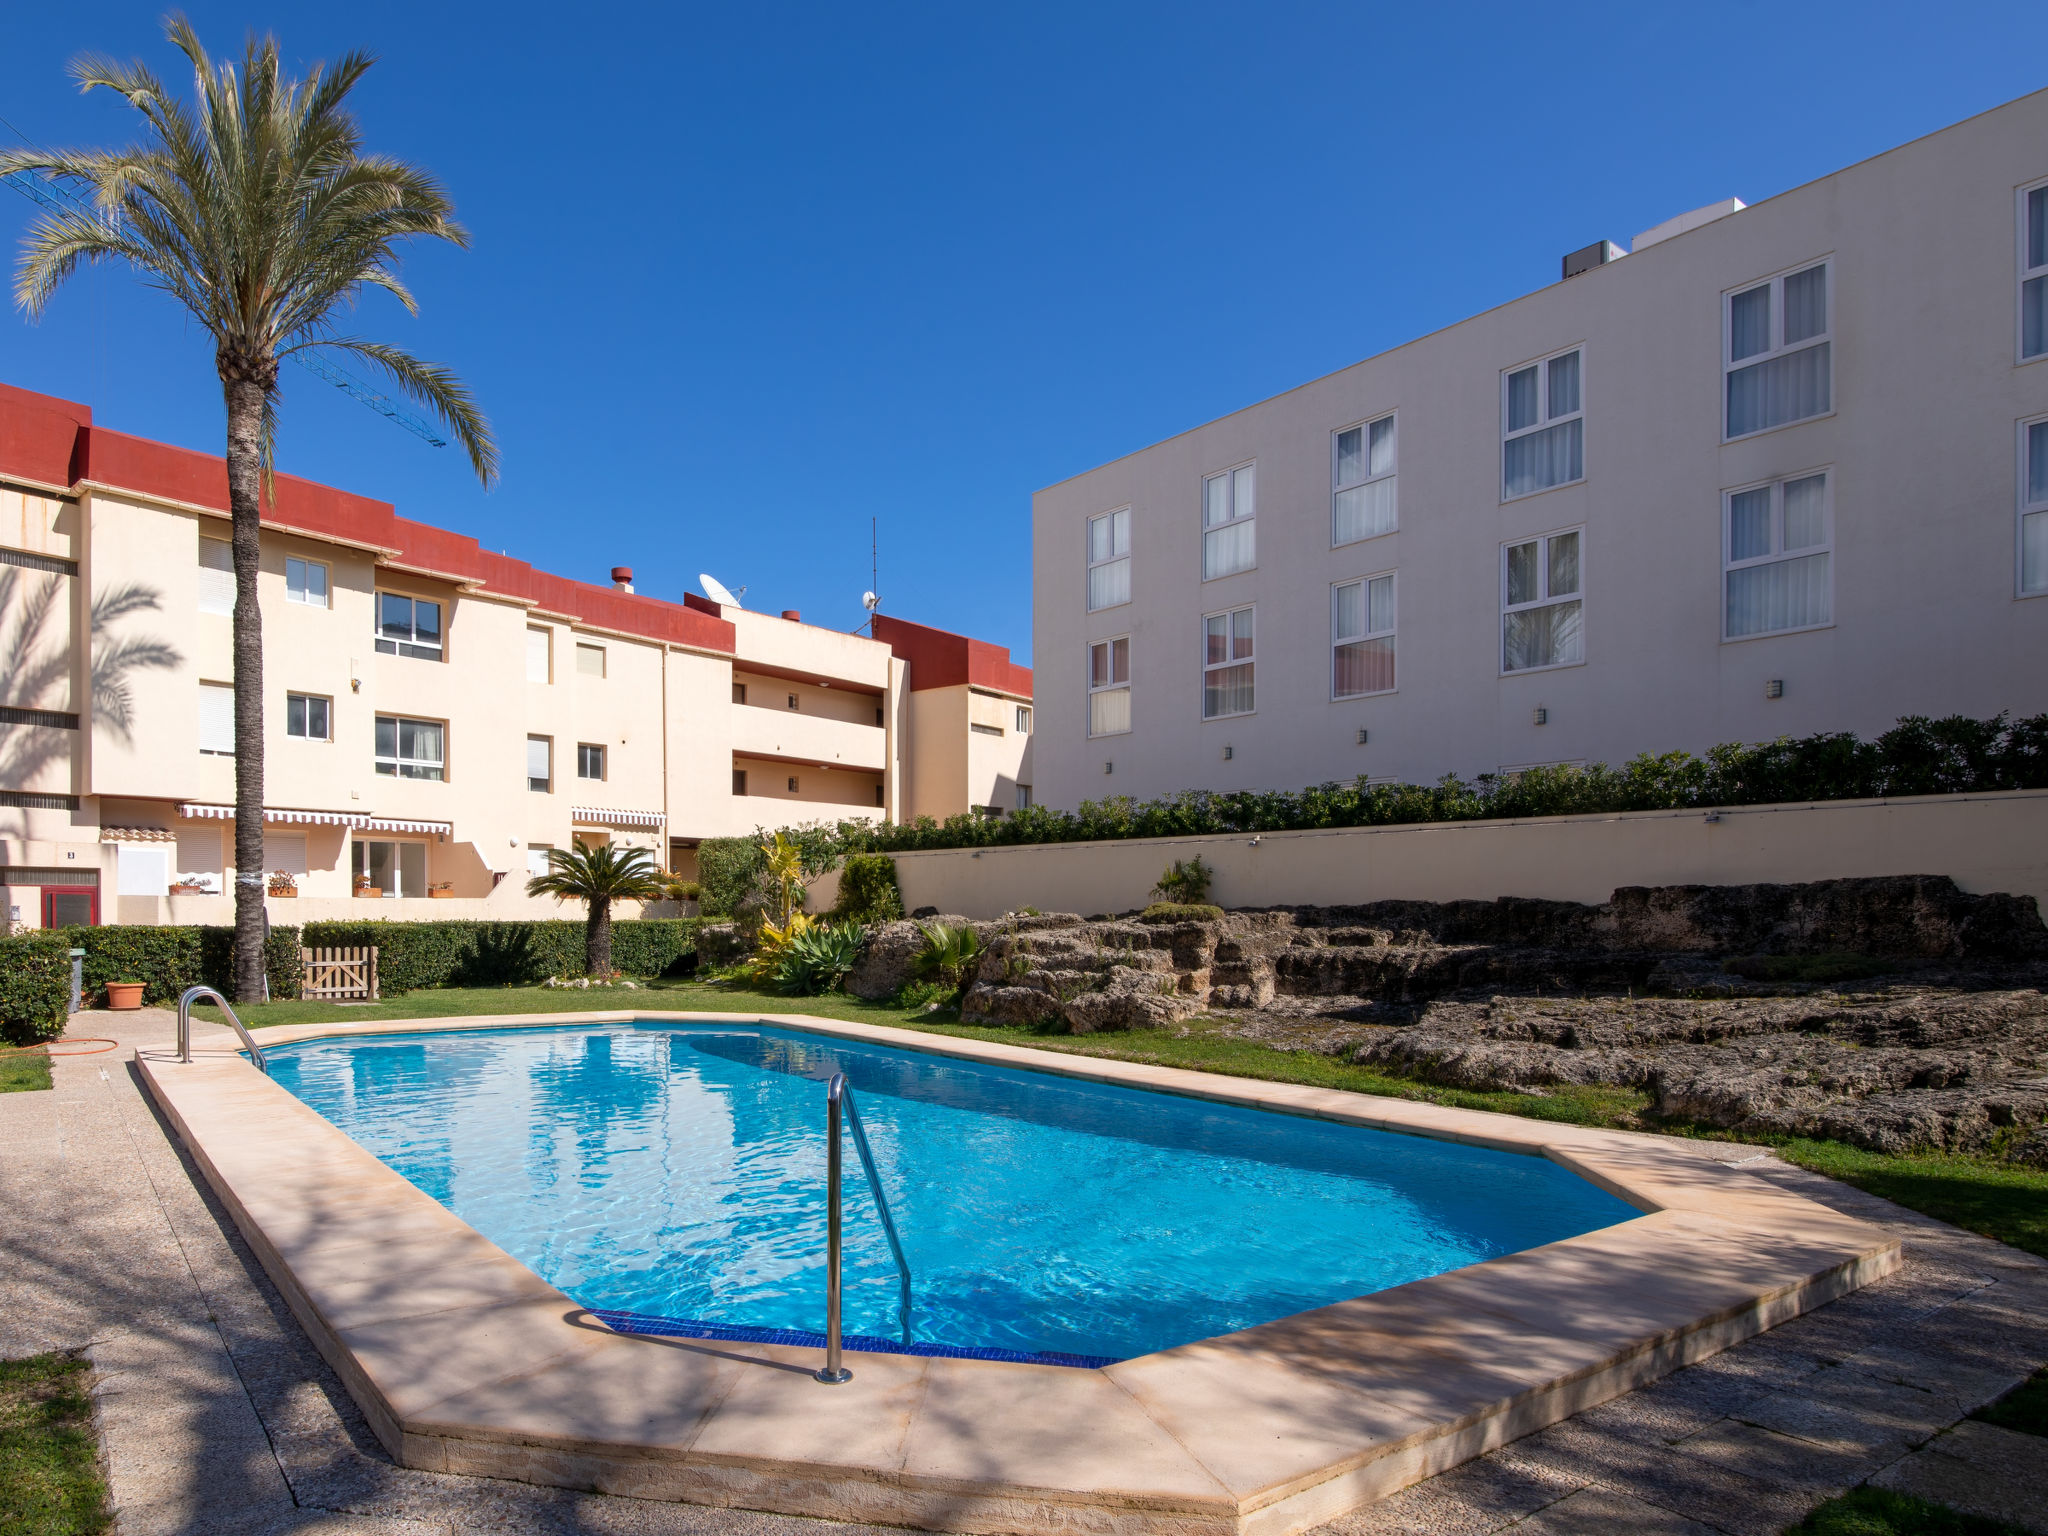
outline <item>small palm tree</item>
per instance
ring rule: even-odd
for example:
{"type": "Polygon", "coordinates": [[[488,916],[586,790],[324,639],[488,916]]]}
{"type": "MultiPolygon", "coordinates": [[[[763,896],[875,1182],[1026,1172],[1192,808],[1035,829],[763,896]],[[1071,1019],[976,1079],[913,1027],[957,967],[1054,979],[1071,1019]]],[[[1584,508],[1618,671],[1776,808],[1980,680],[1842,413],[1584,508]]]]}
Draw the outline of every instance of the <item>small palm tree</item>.
{"type": "Polygon", "coordinates": [[[236,798],[235,990],[240,998],[261,997],[263,978],[263,782],[262,627],[257,595],[260,513],[273,462],[281,361],[307,349],[330,348],[362,359],[446,423],[486,485],[495,478],[497,453],[491,433],[468,390],[450,371],[380,342],[336,334],[335,319],[369,288],[383,289],[413,313],[415,302],[396,274],[396,247],[411,238],[469,241],[436,180],[403,162],[362,152],[360,130],[345,101],[374,59],[351,52],[329,72],[316,65],[302,82],[284,77],[275,40],[249,38],[240,67],[214,64],[183,16],[172,16],[166,33],[195,71],[194,105],[176,100],[146,67],[87,55],[72,70],[82,89],[109,88],[142,116],[146,142],[121,152],[0,152],[0,173],[43,173],[90,195],[94,209],[40,218],[25,242],[14,291],[30,319],[39,318],[59,287],[82,265],[118,260],[178,300],[214,340],[216,369],[226,403],[226,460],[236,595],[233,620],[236,798]]]}
{"type": "Polygon", "coordinates": [[[611,976],[611,902],[622,899],[657,900],[665,893],[667,881],[649,849],[600,844],[550,849],[547,873],[529,879],[526,893],[586,901],[586,968],[591,977],[611,976]]]}

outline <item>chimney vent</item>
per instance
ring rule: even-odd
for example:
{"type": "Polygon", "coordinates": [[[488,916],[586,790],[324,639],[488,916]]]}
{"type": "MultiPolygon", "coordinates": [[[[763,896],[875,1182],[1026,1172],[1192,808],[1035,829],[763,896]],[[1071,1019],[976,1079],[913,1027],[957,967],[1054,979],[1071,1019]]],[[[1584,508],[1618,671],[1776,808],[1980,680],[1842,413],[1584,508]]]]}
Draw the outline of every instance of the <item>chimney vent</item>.
{"type": "Polygon", "coordinates": [[[616,590],[629,593],[633,592],[633,571],[630,567],[618,566],[611,569],[612,584],[616,590]]]}
{"type": "Polygon", "coordinates": [[[1566,255],[1562,261],[1562,279],[1568,280],[1609,262],[1622,258],[1629,253],[1610,240],[1603,240],[1566,255]]]}
{"type": "Polygon", "coordinates": [[[781,617],[785,620],[793,622],[800,622],[800,614],[799,610],[791,609],[781,610],[781,617]]]}

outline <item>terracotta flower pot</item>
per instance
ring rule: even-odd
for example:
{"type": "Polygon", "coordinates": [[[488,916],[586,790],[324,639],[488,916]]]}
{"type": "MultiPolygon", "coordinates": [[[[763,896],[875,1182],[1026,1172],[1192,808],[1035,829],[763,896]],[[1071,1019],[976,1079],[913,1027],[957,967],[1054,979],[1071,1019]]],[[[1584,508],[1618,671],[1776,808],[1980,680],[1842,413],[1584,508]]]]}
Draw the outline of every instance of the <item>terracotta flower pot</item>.
{"type": "Polygon", "coordinates": [[[451,889],[436,889],[430,888],[428,894],[430,898],[439,899],[453,899],[456,893],[451,889]]]}
{"type": "Polygon", "coordinates": [[[115,1011],[137,1010],[141,1007],[145,987],[144,983],[124,982],[110,982],[106,984],[108,1009],[115,1011]]]}

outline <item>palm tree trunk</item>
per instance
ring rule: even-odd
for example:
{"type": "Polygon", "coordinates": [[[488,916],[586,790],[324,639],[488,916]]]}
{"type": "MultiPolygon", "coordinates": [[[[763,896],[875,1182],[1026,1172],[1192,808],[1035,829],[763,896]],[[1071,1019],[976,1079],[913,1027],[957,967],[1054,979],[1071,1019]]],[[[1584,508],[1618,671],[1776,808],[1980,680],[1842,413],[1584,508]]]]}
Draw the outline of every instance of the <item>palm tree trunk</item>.
{"type": "Polygon", "coordinates": [[[258,597],[261,497],[261,435],[266,390],[260,381],[246,376],[231,377],[223,365],[228,421],[226,456],[232,521],[232,560],[237,591],[232,623],[235,742],[235,893],[234,990],[237,1002],[261,1001],[265,977],[264,730],[262,627],[258,597]]]}
{"type": "Polygon", "coordinates": [[[586,966],[588,974],[593,978],[608,976],[611,969],[612,926],[609,898],[591,897],[589,903],[589,910],[586,928],[586,966]]]}

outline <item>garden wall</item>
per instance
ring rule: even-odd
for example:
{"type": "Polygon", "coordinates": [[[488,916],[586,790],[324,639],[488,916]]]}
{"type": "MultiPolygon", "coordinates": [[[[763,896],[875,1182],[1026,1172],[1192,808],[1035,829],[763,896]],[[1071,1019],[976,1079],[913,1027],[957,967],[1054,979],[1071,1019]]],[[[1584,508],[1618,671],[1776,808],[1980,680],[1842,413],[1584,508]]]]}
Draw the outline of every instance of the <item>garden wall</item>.
{"type": "MultiPolygon", "coordinates": [[[[1086,914],[1142,907],[1153,882],[1170,861],[1198,854],[1217,871],[1210,898],[1227,907],[1529,897],[1600,903],[1619,887],[1695,884],[1795,883],[1842,877],[1905,874],[1948,875],[1966,892],[2029,894],[2048,911],[2048,790],[1697,810],[1667,810],[1520,819],[934,850],[894,854],[906,908],[990,918],[1024,906],[1086,914]]],[[[836,874],[812,886],[809,908],[823,912],[836,899],[836,874]]]]}

